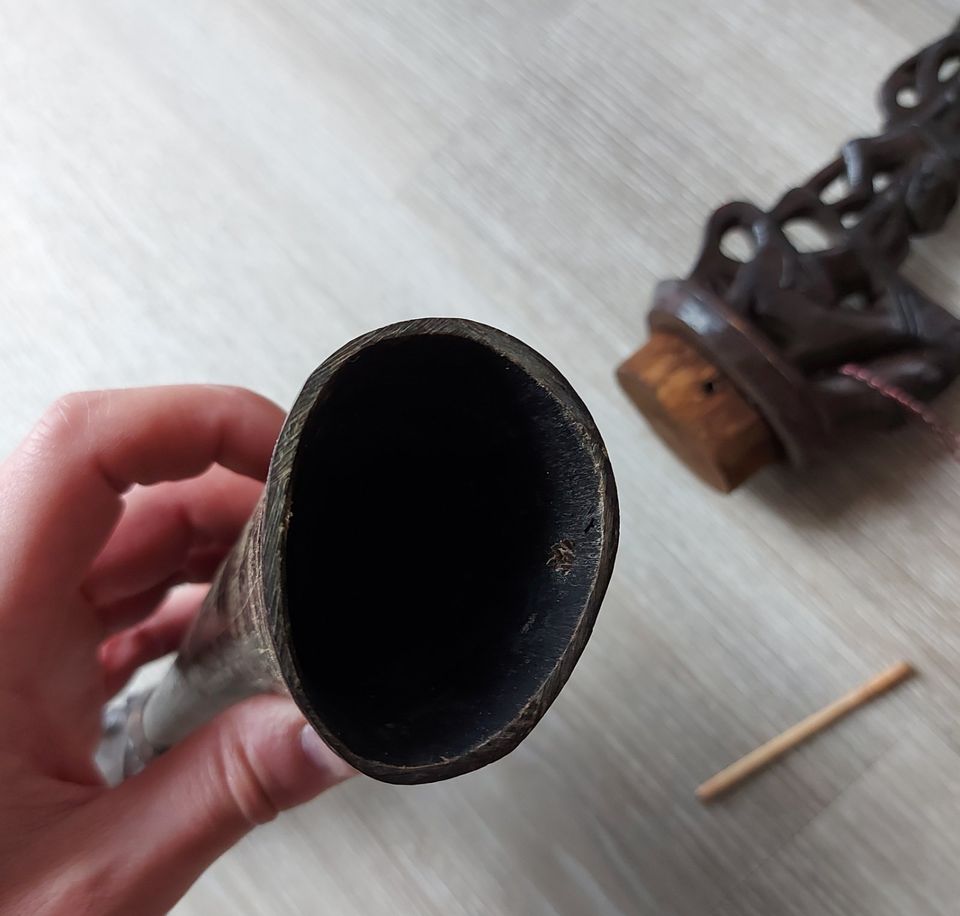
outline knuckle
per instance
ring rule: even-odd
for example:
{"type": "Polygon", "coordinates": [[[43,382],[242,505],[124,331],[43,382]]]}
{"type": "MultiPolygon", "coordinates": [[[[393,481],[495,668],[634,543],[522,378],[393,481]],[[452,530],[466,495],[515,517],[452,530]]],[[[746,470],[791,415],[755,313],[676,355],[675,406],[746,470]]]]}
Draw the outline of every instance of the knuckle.
{"type": "Polygon", "coordinates": [[[209,387],[220,393],[227,403],[236,402],[240,406],[277,413],[282,416],[284,412],[276,403],[263,395],[246,387],[217,385],[209,387]]]}
{"type": "Polygon", "coordinates": [[[76,392],[59,397],[46,409],[34,430],[34,440],[38,443],[49,443],[57,445],[75,436],[86,428],[92,413],[102,400],[103,392],[76,392]]]}
{"type": "Polygon", "coordinates": [[[275,820],[281,809],[272,796],[263,777],[260,769],[244,744],[238,732],[231,730],[228,740],[221,742],[219,768],[232,805],[247,825],[254,827],[275,820]]]}

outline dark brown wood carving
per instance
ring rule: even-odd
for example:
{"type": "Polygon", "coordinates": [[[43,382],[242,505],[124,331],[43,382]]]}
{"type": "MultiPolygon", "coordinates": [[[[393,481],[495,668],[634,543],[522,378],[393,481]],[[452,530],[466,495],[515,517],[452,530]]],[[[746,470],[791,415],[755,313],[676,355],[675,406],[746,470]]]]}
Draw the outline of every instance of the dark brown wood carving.
{"type": "Polygon", "coordinates": [[[620,383],[672,448],[698,474],[719,489],[731,490],[763,465],[783,457],[801,468],[831,449],[841,434],[896,425],[905,418],[901,406],[839,370],[852,361],[922,401],[932,399],[960,373],[960,321],[899,274],[913,238],[940,230],[955,205],[960,184],[960,24],[951,33],[901,64],[881,87],[884,133],[845,144],[840,155],[803,186],[789,190],[769,212],[746,202],[728,203],[709,219],[699,259],[688,278],[660,283],[649,316],[652,341],[619,368],[620,383]]]}

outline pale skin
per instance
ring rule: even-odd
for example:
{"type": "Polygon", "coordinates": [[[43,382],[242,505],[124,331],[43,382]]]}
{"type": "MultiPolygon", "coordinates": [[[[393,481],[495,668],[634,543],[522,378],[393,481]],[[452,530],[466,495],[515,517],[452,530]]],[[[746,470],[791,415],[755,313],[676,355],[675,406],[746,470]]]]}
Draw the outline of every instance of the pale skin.
{"type": "Polygon", "coordinates": [[[250,391],[214,386],[181,386],[75,394],[57,401],[0,469],[0,912],[42,914],[165,913],[209,865],[251,829],[347,778],[354,772],[319,740],[290,700],[260,696],[232,708],[115,789],[105,787],[92,762],[103,705],[141,665],[175,649],[201,601],[210,576],[239,533],[259,495],[284,412],[250,391]]]}

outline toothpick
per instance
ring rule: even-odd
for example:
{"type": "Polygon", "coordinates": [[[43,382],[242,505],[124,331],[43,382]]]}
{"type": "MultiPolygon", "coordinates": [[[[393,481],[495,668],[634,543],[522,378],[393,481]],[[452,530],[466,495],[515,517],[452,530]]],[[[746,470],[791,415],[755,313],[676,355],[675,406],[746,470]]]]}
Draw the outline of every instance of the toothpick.
{"type": "Polygon", "coordinates": [[[742,758],[705,782],[696,791],[697,796],[703,803],[708,803],[739,785],[744,780],[780,757],[807,739],[856,709],[910,677],[914,672],[912,666],[902,660],[855,690],[805,719],[742,758]]]}

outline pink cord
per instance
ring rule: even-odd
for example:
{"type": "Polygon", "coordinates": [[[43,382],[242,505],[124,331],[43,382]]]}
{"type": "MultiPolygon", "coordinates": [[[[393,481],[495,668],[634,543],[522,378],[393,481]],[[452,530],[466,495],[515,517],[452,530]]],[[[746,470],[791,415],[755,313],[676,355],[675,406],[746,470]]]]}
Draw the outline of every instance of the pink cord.
{"type": "Polygon", "coordinates": [[[946,424],[932,409],[899,387],[890,384],[864,367],[853,363],[847,363],[839,369],[840,374],[856,379],[896,403],[928,425],[955,457],[960,461],[960,435],[946,424]]]}

